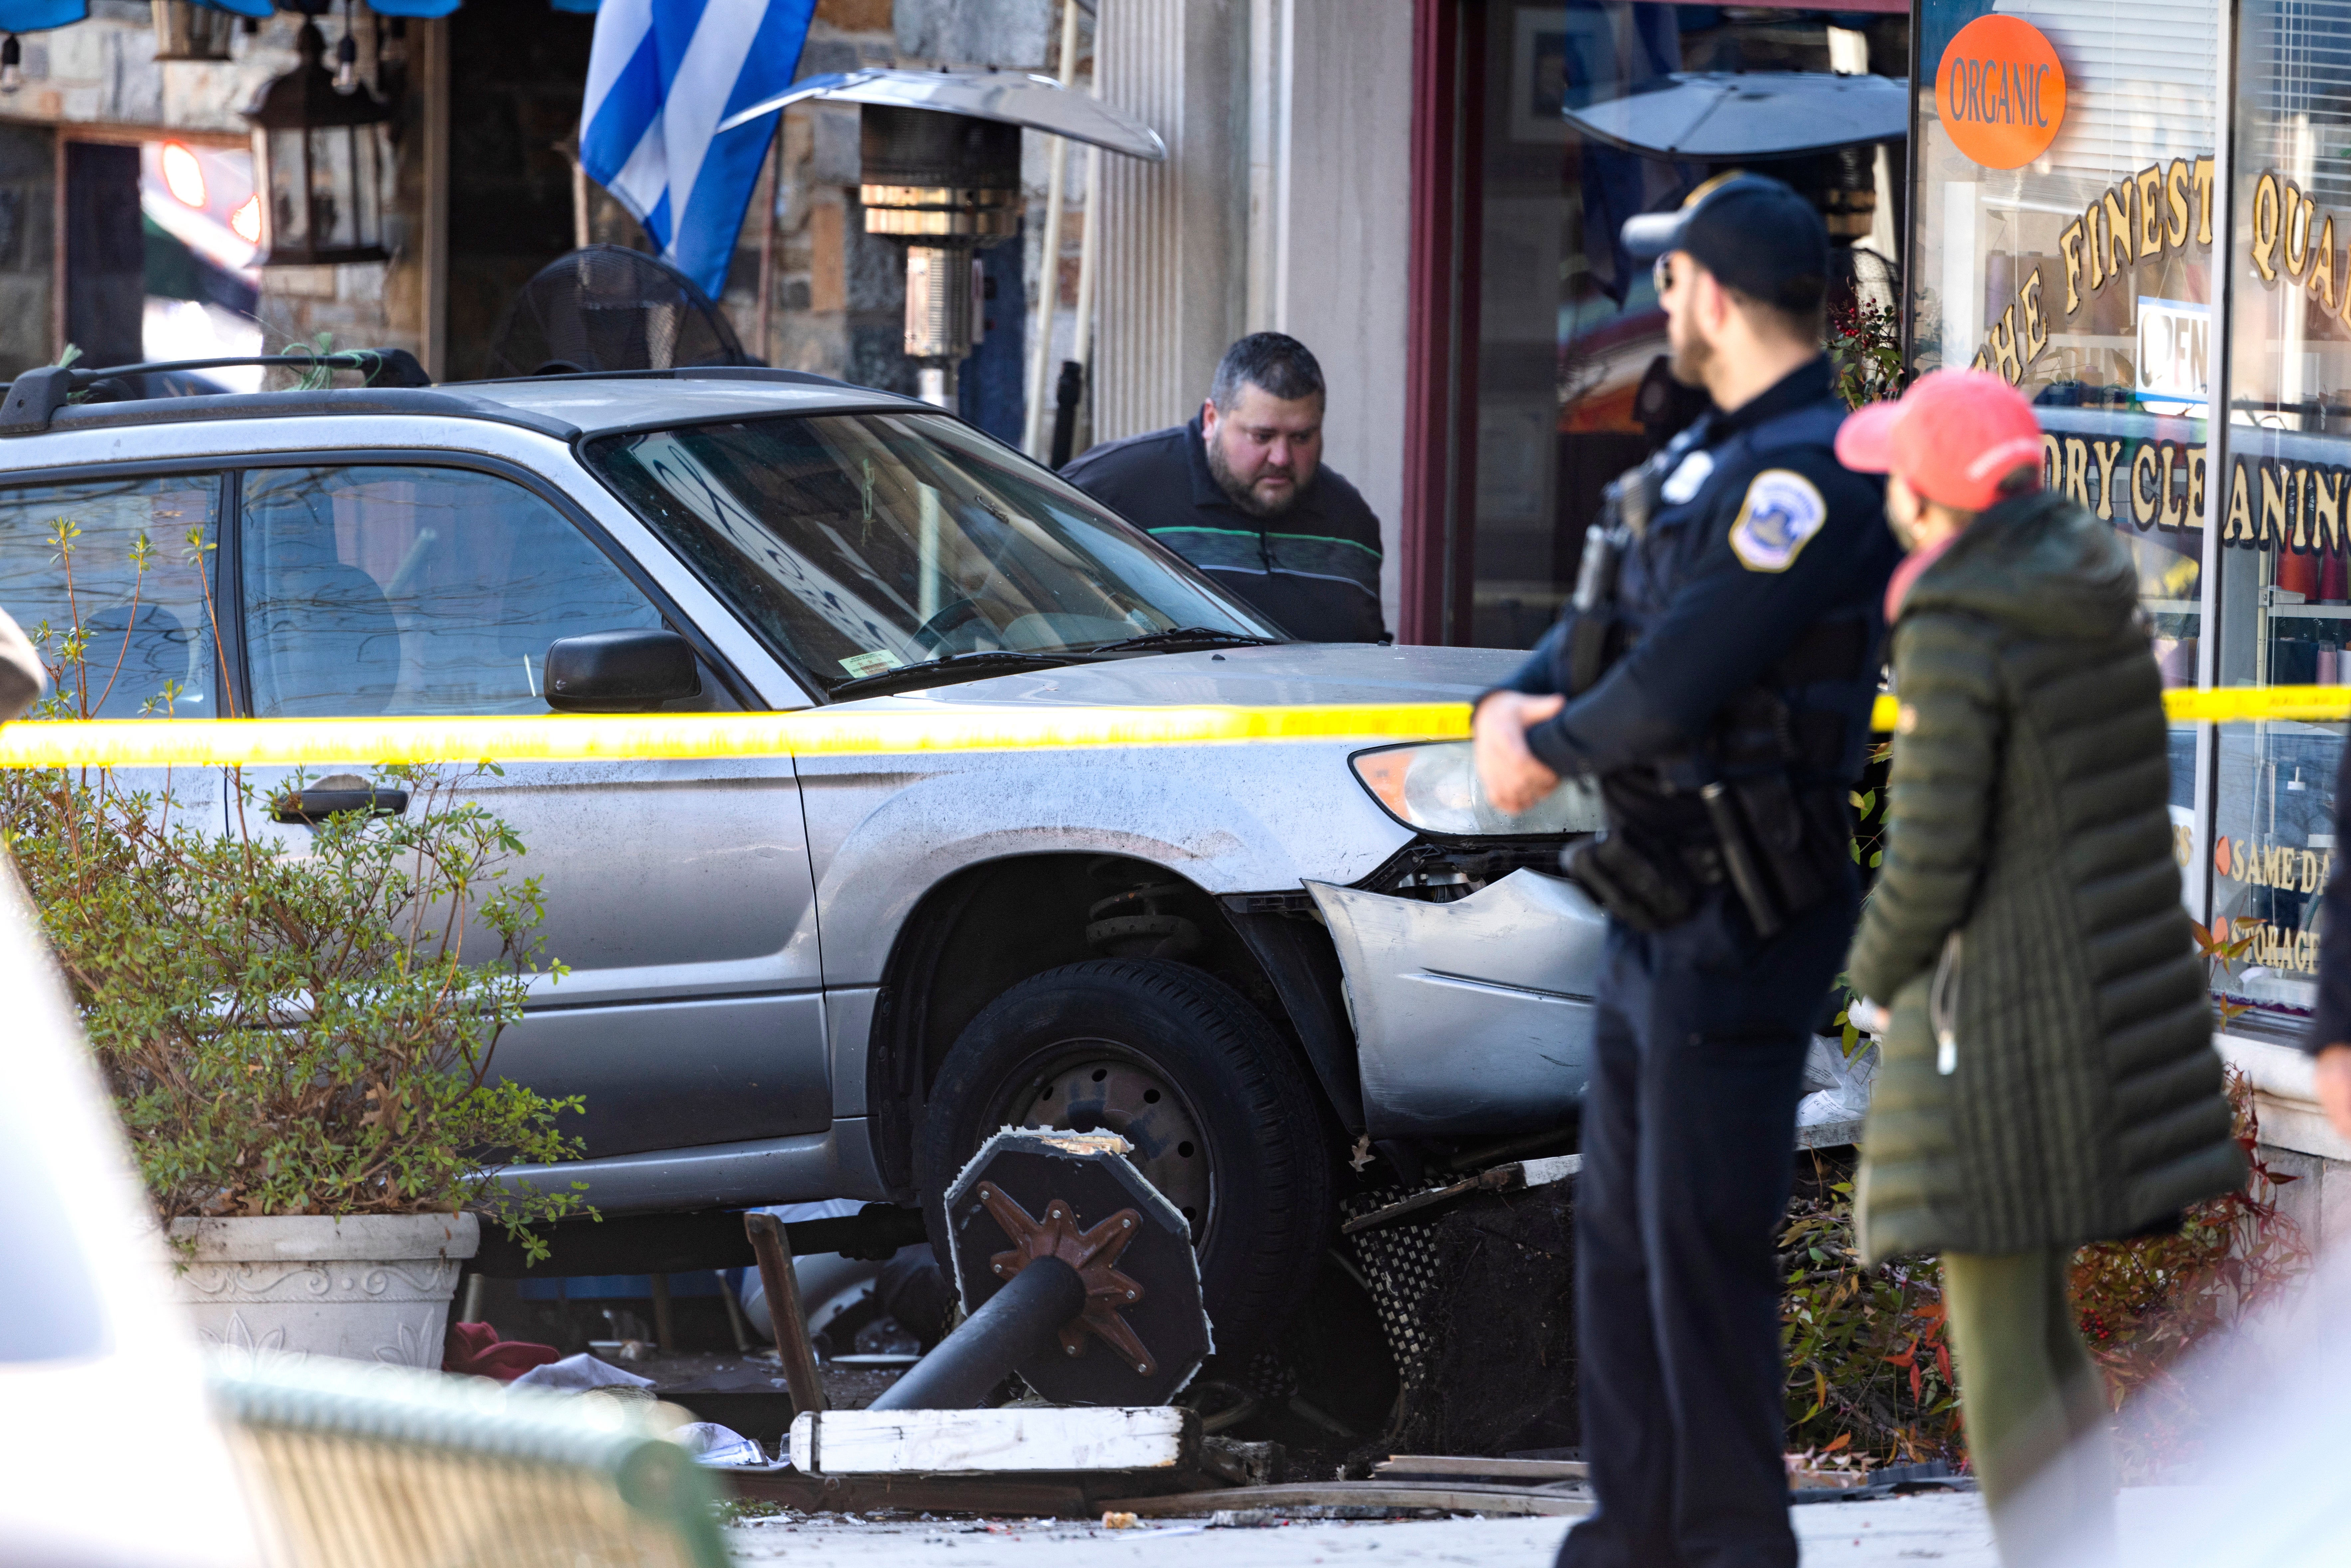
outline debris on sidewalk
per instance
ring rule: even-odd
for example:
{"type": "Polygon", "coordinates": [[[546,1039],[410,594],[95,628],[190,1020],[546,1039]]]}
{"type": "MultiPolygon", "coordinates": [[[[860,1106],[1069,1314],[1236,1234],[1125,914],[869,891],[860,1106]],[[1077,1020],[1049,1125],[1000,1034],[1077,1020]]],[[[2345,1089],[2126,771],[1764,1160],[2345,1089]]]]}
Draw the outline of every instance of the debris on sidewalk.
{"type": "Polygon", "coordinates": [[[508,1386],[559,1392],[584,1392],[617,1387],[643,1389],[653,1386],[653,1380],[629,1372],[589,1353],[580,1353],[532,1368],[514,1378],[508,1386]]]}
{"type": "Polygon", "coordinates": [[[803,1474],[821,1476],[908,1474],[935,1476],[1100,1471],[1196,1471],[1199,1462],[1199,1421],[1196,1413],[1174,1406],[1078,1408],[1016,1406],[990,1409],[870,1410],[805,1414],[794,1418],[790,1437],[790,1461],[803,1474]]]}
{"type": "Polygon", "coordinates": [[[1508,1458],[1496,1458],[1469,1456],[1396,1455],[1374,1466],[1372,1479],[1386,1482],[1418,1481],[1475,1481],[1491,1484],[1538,1486],[1588,1483],[1588,1466],[1580,1459],[1508,1458]]]}
{"type": "MultiPolygon", "coordinates": [[[[1468,1192],[1437,1209],[1348,1236],[1372,1295],[1403,1385],[1400,1416],[1389,1429],[1392,1450],[1453,1455],[1501,1455],[1572,1447],[1581,1441],[1573,1311],[1573,1181],[1554,1180],[1519,1190],[1468,1192]]],[[[1393,1190],[1350,1203],[1356,1217],[1376,1216],[1396,1201],[1393,1190]]]]}
{"type": "Polygon", "coordinates": [[[959,1295],[969,1316],[874,1406],[878,1408],[968,1407],[1010,1372],[1052,1405],[1142,1406],[1165,1406],[1188,1383],[1213,1347],[1189,1221],[1125,1159],[1130,1146],[1115,1134],[1050,1134],[1008,1128],[990,1138],[948,1188],[945,1203],[959,1295]]]}
{"type": "Polygon", "coordinates": [[[1802,1485],[1792,1479],[1791,1503],[1854,1502],[1929,1493],[1961,1493],[1977,1491],[1978,1484],[1973,1477],[1954,1473],[1946,1460],[1934,1460],[1909,1464],[1887,1466],[1871,1471],[1857,1484],[1802,1485]]]}
{"type": "Polygon", "coordinates": [[[717,1423],[701,1421],[686,1423],[669,1435],[700,1464],[708,1468],[768,1467],[768,1458],[758,1443],[717,1423]]]}
{"type": "Polygon", "coordinates": [[[1569,1179],[1581,1169],[1581,1155],[1563,1155],[1510,1162],[1443,1186],[1422,1191],[1348,1219],[1341,1226],[1342,1234],[1352,1236],[1392,1226],[1414,1218],[1434,1218],[1434,1211],[1476,1193],[1501,1193],[1539,1187],[1569,1179]]]}
{"type": "Polygon", "coordinates": [[[1106,1506],[1144,1518],[1209,1517],[1225,1514],[1277,1512],[1290,1518],[1387,1518],[1459,1513],[1503,1516],[1582,1517],[1594,1507],[1590,1493],[1578,1483],[1535,1487],[1439,1481],[1415,1482],[1368,1480],[1322,1482],[1176,1493],[1156,1497],[1114,1500],[1106,1506]]]}
{"type": "MultiPolygon", "coordinates": [[[[1856,1490],[1870,1482],[1870,1466],[1866,1457],[1847,1448],[1838,1451],[1807,1449],[1783,1455],[1791,1491],[1834,1491],[1856,1490]]],[[[1839,1437],[1831,1448],[1842,1448],[1846,1439],[1839,1437]]]]}
{"type": "Polygon", "coordinates": [[[530,1342],[502,1340],[495,1327],[486,1322],[466,1322],[451,1324],[442,1370],[453,1374],[487,1377],[501,1382],[510,1382],[530,1371],[561,1359],[561,1352],[552,1346],[530,1342]]]}
{"type": "MultiPolygon", "coordinates": [[[[1188,1225],[1127,1163],[1123,1139],[1008,1129],[989,1140],[946,1195],[956,1286],[971,1315],[893,1388],[863,1411],[803,1410],[791,1422],[787,1468],[730,1475],[738,1497],[820,1512],[911,1511],[1098,1521],[1196,1519],[1235,1527],[1287,1519],[1397,1519],[1461,1514],[1576,1518],[1593,1507],[1583,1463],[1551,1448],[1520,1458],[1391,1453],[1370,1478],[1309,1482],[1285,1477],[1282,1446],[1204,1435],[1200,1413],[1169,1405],[1211,1348],[1188,1225]],[[978,1408],[1014,1373],[1043,1400],[978,1408]]],[[[1573,1159],[1516,1162],[1504,1176],[1476,1176],[1434,1226],[1471,1225],[1493,1261],[1460,1254],[1483,1322],[1523,1286],[1554,1302],[1562,1292],[1543,1289],[1567,1256],[1564,1181],[1573,1159]]],[[[1489,1435],[1560,1437],[1552,1380],[1537,1379],[1536,1408],[1502,1411],[1489,1435]]],[[[1368,1241],[1419,1236],[1429,1224],[1417,1211],[1404,1222],[1368,1232],[1368,1241]]],[[[1513,1373],[1490,1385],[1523,1386],[1525,1337],[1512,1338],[1513,1373]]]]}

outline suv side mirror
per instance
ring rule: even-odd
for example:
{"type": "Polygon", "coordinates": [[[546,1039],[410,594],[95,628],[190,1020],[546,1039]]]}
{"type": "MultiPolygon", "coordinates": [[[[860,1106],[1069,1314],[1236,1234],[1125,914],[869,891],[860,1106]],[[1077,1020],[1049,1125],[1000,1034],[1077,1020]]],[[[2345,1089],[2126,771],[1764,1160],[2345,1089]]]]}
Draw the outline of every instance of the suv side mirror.
{"type": "Polygon", "coordinates": [[[702,689],[696,659],[691,645],[678,633],[666,630],[595,632],[558,640],[549,646],[545,662],[545,699],[551,708],[563,712],[619,713],[648,711],[667,701],[699,695],[702,689]]]}

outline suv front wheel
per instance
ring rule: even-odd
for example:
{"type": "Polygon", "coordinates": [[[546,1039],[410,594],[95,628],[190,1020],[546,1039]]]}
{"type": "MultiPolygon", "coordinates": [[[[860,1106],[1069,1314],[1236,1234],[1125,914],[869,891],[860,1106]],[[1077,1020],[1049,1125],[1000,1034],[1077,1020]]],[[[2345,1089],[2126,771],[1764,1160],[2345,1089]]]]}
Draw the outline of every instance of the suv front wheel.
{"type": "Polygon", "coordinates": [[[917,1178],[942,1267],[949,1267],[943,1193],[987,1136],[1005,1125],[1114,1132],[1133,1145],[1132,1162],[1190,1220],[1218,1352],[1252,1350],[1281,1325],[1326,1245],[1332,1199],[1329,1164],[1313,1092],[1283,1039],[1240,995],[1206,972],[1167,961],[1108,959],[1071,965],[1030,977],[1002,994],[972,1020],[951,1049],[932,1087],[918,1145],[917,1178]]]}

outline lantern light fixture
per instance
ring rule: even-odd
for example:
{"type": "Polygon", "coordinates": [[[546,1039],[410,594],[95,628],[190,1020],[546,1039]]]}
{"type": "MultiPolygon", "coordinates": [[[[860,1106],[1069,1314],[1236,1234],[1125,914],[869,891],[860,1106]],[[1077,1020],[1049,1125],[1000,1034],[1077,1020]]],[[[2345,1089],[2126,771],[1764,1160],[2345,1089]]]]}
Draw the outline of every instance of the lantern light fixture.
{"type": "Polygon", "coordinates": [[[390,138],[391,110],[356,79],[346,93],[325,65],[326,41],[310,11],[296,37],[300,63],[295,70],[265,85],[245,115],[252,126],[254,174],[260,207],[258,266],[347,264],[385,259],[383,192],[392,169],[390,138]]]}
{"type": "Polygon", "coordinates": [[[0,45],[0,93],[14,94],[23,88],[22,48],[18,37],[12,33],[0,45]]]}

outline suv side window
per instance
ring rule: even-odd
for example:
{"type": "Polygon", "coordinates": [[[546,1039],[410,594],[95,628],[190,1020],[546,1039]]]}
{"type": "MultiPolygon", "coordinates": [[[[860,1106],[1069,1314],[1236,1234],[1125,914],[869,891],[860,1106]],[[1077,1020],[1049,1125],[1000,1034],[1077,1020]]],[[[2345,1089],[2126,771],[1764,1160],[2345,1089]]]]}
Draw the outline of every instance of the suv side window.
{"type": "MultiPolygon", "coordinates": [[[[376,465],[255,470],[244,474],[240,542],[247,660],[256,716],[544,714],[544,662],[550,643],[569,635],[663,626],[661,612],[579,528],[538,495],[504,478],[455,468],[376,465]]],[[[725,699],[706,675],[702,706],[725,699]]]]}
{"type": "Polygon", "coordinates": [[[212,579],[220,487],[216,475],[127,478],[0,489],[0,605],[37,643],[56,681],[54,694],[67,716],[120,718],[152,716],[206,717],[215,713],[218,639],[213,622],[212,579]]]}

